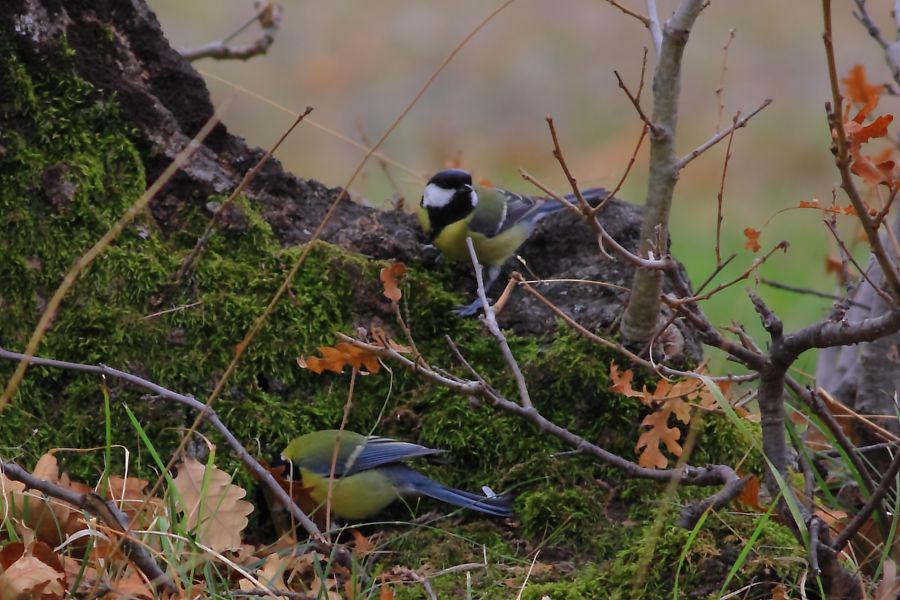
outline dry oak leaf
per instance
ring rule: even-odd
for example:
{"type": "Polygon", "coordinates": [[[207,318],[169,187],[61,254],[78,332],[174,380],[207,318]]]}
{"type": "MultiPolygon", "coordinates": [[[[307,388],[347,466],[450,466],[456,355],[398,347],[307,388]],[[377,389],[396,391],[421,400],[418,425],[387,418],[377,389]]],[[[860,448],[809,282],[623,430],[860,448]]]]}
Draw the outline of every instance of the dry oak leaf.
{"type": "Polygon", "coordinates": [[[380,270],[380,277],[383,287],[383,294],[395,304],[399,302],[402,297],[402,293],[399,287],[397,280],[405,275],[407,270],[404,263],[396,262],[380,270]]]}
{"type": "Polygon", "coordinates": [[[59,556],[44,542],[35,542],[27,547],[20,542],[13,542],[6,545],[0,553],[0,598],[54,600],[62,598],[66,587],[66,574],[59,556]]]}
{"type": "MultiPolygon", "coordinates": [[[[284,577],[288,560],[281,557],[276,553],[271,553],[265,559],[263,564],[253,575],[263,587],[274,592],[283,591],[290,591],[284,581],[284,577]]],[[[242,591],[248,591],[259,589],[259,585],[247,579],[243,579],[239,582],[239,586],[242,591]]]]}
{"type": "Polygon", "coordinates": [[[846,78],[841,79],[841,83],[844,84],[847,97],[855,104],[862,105],[869,105],[873,100],[878,98],[884,89],[884,86],[870,84],[867,80],[864,67],[858,63],[852,67],[846,78]]]}
{"type": "Polygon", "coordinates": [[[363,366],[368,373],[374,374],[379,371],[380,367],[377,356],[357,347],[345,342],[341,342],[332,347],[322,347],[318,349],[322,357],[307,357],[301,356],[297,358],[297,363],[301,368],[308,369],[316,374],[320,374],[327,370],[338,374],[342,373],[345,367],[349,365],[353,369],[360,370],[363,366]]]}
{"type": "Polygon", "coordinates": [[[628,397],[640,398],[644,399],[644,392],[633,390],[632,383],[634,373],[631,369],[627,369],[621,372],[615,362],[611,362],[610,367],[609,378],[612,383],[609,388],[613,392],[624,395],[628,397]]]}
{"type": "Polygon", "coordinates": [[[195,529],[198,540],[217,551],[241,547],[240,533],[248,523],[247,516],[253,511],[253,505],[249,502],[242,500],[246,494],[245,490],[232,484],[230,476],[213,465],[207,466],[192,458],[188,458],[180,465],[174,484],[180,495],[176,503],[177,509],[185,514],[188,528],[195,529]]]}
{"type": "Polygon", "coordinates": [[[681,456],[682,448],[678,442],[682,432],[677,428],[668,426],[670,411],[664,409],[652,413],[646,416],[641,424],[649,429],[640,435],[635,450],[639,451],[643,448],[638,460],[639,465],[644,467],[661,469],[667,466],[668,460],[662,453],[659,446],[661,441],[674,456],[681,456]]]}
{"type": "MultiPolygon", "coordinates": [[[[37,539],[55,547],[62,543],[68,536],[84,528],[81,513],[63,502],[55,499],[47,498],[39,492],[32,490],[27,490],[24,484],[9,479],[0,473],[0,487],[10,514],[14,518],[12,522],[19,534],[27,539],[33,536],[37,539]]],[[[42,480],[68,488],[73,487],[69,484],[67,476],[60,480],[57,459],[51,454],[46,454],[40,458],[33,471],[34,475],[42,480]]]]}
{"type": "Polygon", "coordinates": [[[738,502],[753,509],[758,512],[764,512],[765,510],[761,505],[759,500],[760,482],[758,478],[754,475],[750,475],[737,497],[734,499],[738,502]]]}

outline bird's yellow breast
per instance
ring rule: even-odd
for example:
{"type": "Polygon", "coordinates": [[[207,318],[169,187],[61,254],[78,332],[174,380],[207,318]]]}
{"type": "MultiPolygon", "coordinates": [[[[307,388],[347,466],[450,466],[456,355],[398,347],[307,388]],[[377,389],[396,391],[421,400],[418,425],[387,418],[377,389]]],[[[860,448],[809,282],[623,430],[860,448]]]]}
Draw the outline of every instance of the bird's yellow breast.
{"type": "MultiPolygon", "coordinates": [[[[400,497],[389,479],[376,469],[361,472],[334,480],[331,497],[331,514],[336,517],[346,519],[364,519],[378,514],[400,497]]],[[[328,494],[328,477],[301,468],[303,486],[310,489],[310,496],[320,507],[324,507],[328,494]]]]}
{"type": "Polygon", "coordinates": [[[528,232],[524,226],[514,226],[498,235],[491,237],[475,232],[471,232],[468,228],[471,217],[446,226],[434,240],[435,244],[445,256],[454,261],[469,261],[470,259],[466,242],[467,235],[472,238],[475,249],[479,262],[488,266],[501,266],[527,238],[528,232]]]}

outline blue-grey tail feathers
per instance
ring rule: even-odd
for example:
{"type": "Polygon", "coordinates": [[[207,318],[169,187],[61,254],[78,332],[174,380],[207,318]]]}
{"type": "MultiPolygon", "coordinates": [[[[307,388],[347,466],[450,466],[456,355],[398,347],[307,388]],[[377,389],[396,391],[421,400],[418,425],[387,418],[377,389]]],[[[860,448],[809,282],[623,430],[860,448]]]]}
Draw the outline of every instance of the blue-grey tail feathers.
{"type": "MultiPolygon", "coordinates": [[[[587,202],[593,206],[609,197],[609,191],[604,188],[590,188],[585,190],[581,190],[582,195],[587,202]]],[[[541,217],[565,208],[564,206],[554,199],[551,198],[546,200],[536,208],[536,212],[540,214],[541,217]]],[[[570,203],[576,204],[577,200],[574,194],[568,194],[562,197],[570,203]]]]}
{"type": "Polygon", "coordinates": [[[392,465],[381,468],[383,472],[388,475],[397,487],[405,493],[422,495],[457,506],[497,517],[509,517],[513,516],[512,503],[512,497],[508,495],[502,495],[489,497],[447,487],[410,468],[399,465],[392,465]]]}

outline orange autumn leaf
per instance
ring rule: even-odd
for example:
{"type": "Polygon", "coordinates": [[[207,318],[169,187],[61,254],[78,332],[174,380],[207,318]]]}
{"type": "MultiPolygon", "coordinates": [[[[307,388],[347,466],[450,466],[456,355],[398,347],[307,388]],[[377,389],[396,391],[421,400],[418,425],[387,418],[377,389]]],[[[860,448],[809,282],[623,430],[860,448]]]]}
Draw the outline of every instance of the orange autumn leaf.
{"type": "Polygon", "coordinates": [[[827,275],[833,273],[842,276],[843,274],[843,264],[841,260],[837,257],[833,256],[827,256],[825,262],[825,271],[827,275]]]}
{"type": "Polygon", "coordinates": [[[676,456],[681,456],[682,448],[678,441],[681,436],[681,431],[677,428],[668,426],[670,411],[660,410],[646,416],[642,422],[642,426],[650,428],[640,436],[635,449],[639,451],[643,448],[638,460],[641,467],[663,469],[668,465],[668,460],[661,452],[660,443],[664,444],[669,452],[676,456]]]}
{"type": "Polygon", "coordinates": [[[481,177],[477,177],[476,185],[487,188],[491,188],[494,187],[492,183],[488,178],[479,176],[481,177]]]}
{"type": "Polygon", "coordinates": [[[851,143],[860,145],[866,143],[873,138],[879,138],[888,136],[888,126],[892,121],[894,117],[890,114],[885,114],[878,117],[867,125],[862,125],[853,121],[847,123],[847,133],[850,137],[851,143]]]}
{"type": "Polygon", "coordinates": [[[379,600],[393,600],[394,598],[393,588],[389,584],[385,573],[383,573],[381,577],[379,597],[379,600]]]}
{"type": "Polygon", "coordinates": [[[371,540],[356,529],[351,529],[351,533],[354,539],[353,555],[358,556],[365,556],[371,554],[375,547],[371,540]]]}
{"type": "Polygon", "coordinates": [[[785,587],[782,583],[778,583],[772,590],[772,600],[786,600],[787,598],[785,587]]]}
{"type": "Polygon", "coordinates": [[[629,369],[620,372],[615,362],[611,362],[609,377],[612,384],[609,388],[613,392],[624,395],[628,397],[643,398],[645,394],[632,388],[633,371],[629,369]]]}
{"type": "Polygon", "coordinates": [[[847,77],[842,79],[841,82],[845,87],[845,91],[848,98],[855,104],[866,105],[871,102],[873,97],[878,98],[883,90],[883,86],[875,85],[871,84],[867,81],[864,66],[857,64],[852,67],[847,77]]]}
{"type": "Polygon", "coordinates": [[[748,227],[743,230],[746,240],[744,246],[746,248],[754,253],[759,251],[761,247],[758,240],[760,235],[760,231],[748,227]]]}
{"type": "Polygon", "coordinates": [[[850,167],[852,173],[862,178],[869,183],[877,185],[882,183],[891,185],[895,185],[894,171],[895,161],[886,161],[879,163],[874,162],[871,157],[863,155],[858,150],[852,148],[850,152],[853,162],[850,167]]]}
{"type": "Polygon", "coordinates": [[[345,367],[349,366],[354,369],[361,370],[364,366],[367,373],[376,374],[380,368],[377,356],[357,347],[342,341],[333,347],[319,347],[320,357],[307,357],[301,356],[297,358],[297,363],[301,368],[308,369],[316,374],[320,374],[327,370],[338,374],[342,373],[345,367]]]}
{"type": "Polygon", "coordinates": [[[383,294],[394,303],[398,303],[403,296],[398,284],[397,279],[402,278],[407,271],[406,266],[402,263],[396,262],[380,270],[380,277],[383,287],[383,294]]]}
{"type": "Polygon", "coordinates": [[[754,475],[750,475],[740,493],[735,499],[738,502],[753,509],[758,512],[764,512],[765,508],[761,506],[759,499],[760,485],[759,479],[754,475]]]}
{"type": "Polygon", "coordinates": [[[798,207],[801,208],[813,208],[817,209],[821,207],[818,199],[813,199],[810,201],[800,201],[798,207]]]}

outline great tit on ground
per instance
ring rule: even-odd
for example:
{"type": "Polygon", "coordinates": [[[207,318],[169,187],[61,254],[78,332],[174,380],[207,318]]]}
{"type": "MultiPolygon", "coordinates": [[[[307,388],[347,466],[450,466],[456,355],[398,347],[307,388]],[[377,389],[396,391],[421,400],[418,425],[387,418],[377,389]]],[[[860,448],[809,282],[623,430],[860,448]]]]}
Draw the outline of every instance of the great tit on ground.
{"type": "Polygon", "coordinates": [[[454,505],[498,517],[508,517],[512,515],[511,499],[509,495],[485,496],[447,487],[402,464],[406,460],[440,453],[440,451],[415,444],[376,436],[366,436],[349,431],[325,430],[307,434],[294,439],[282,452],[282,459],[288,463],[288,476],[307,491],[317,507],[324,507],[327,498],[334,447],[339,444],[331,495],[331,514],[340,519],[359,520],[374,516],[402,497],[411,496],[426,496],[454,505]]]}
{"type": "MultiPolygon", "coordinates": [[[[421,198],[418,214],[422,228],[442,254],[455,261],[470,261],[466,238],[471,237],[479,262],[488,267],[488,280],[485,285],[486,292],[498,278],[502,266],[530,236],[540,219],[563,208],[562,204],[551,199],[533,198],[498,188],[474,186],[470,173],[459,169],[447,169],[437,173],[427,183],[421,198]]],[[[468,316],[475,314],[482,306],[479,298],[474,302],[457,310],[457,314],[468,316]]],[[[589,201],[605,198],[608,194],[605,190],[597,188],[583,191],[583,196],[589,201]]],[[[570,195],[565,199],[572,203],[576,198],[570,195]]]]}

